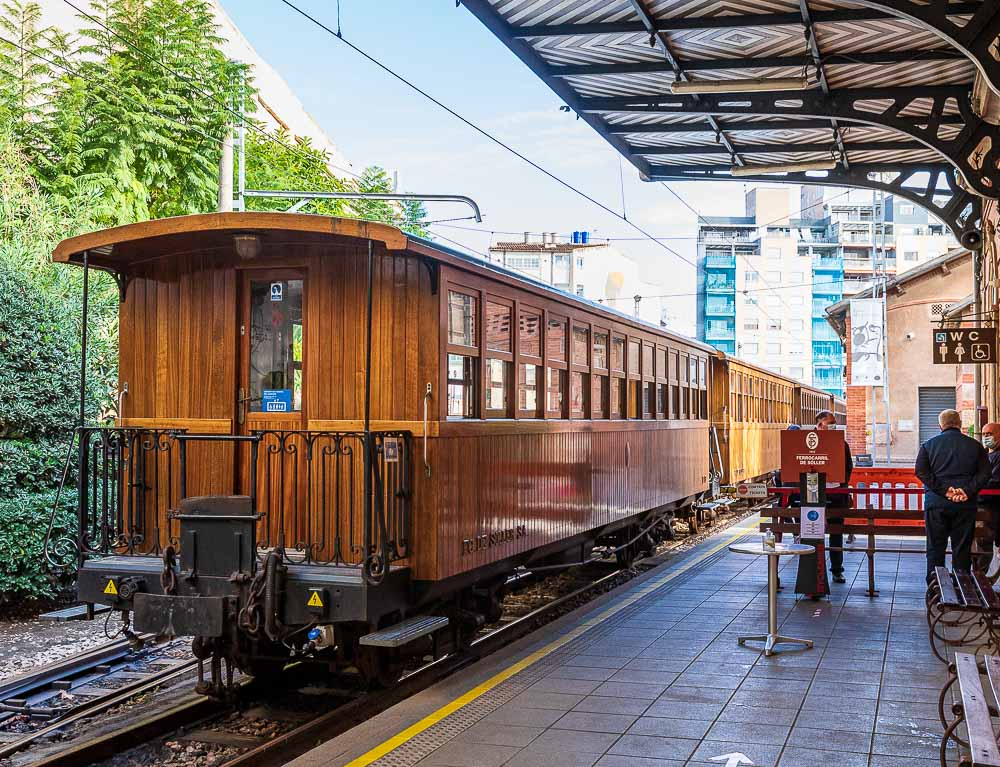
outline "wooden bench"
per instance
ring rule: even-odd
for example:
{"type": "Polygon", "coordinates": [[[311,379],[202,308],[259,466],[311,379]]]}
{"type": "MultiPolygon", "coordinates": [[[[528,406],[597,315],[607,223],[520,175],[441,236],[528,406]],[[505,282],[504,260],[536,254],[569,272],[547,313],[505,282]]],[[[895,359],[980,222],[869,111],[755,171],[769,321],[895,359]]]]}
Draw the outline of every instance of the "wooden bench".
{"type": "Polygon", "coordinates": [[[931,648],[936,657],[943,662],[949,662],[938,643],[944,646],[977,646],[989,652],[1000,652],[1000,595],[995,591],[991,582],[979,571],[965,572],[961,571],[953,572],[944,567],[938,567],[928,587],[926,599],[927,607],[927,618],[931,648]],[[961,635],[948,637],[942,630],[951,629],[961,635]]]}
{"type": "Polygon", "coordinates": [[[953,741],[960,749],[959,767],[1000,767],[1000,750],[994,730],[993,721],[1000,713],[988,700],[996,700],[1000,687],[1000,658],[987,654],[980,663],[975,654],[957,652],[954,663],[949,666],[950,678],[941,692],[939,703],[939,715],[945,728],[940,747],[940,762],[943,767],[947,767],[948,745],[953,741]],[[950,709],[954,717],[950,722],[944,714],[944,701],[948,692],[958,682],[958,695],[950,709]],[[990,697],[984,690],[981,677],[984,673],[987,677],[990,689],[990,697]],[[958,730],[961,725],[965,726],[966,739],[958,730]]]}

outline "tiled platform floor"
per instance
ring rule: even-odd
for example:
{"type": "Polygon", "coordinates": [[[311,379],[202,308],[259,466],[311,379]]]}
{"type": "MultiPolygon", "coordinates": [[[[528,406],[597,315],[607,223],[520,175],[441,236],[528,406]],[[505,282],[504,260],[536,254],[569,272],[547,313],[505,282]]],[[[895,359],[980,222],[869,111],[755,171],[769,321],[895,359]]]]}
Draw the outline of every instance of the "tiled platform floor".
{"type": "MultiPolygon", "coordinates": [[[[878,599],[866,596],[867,572],[863,554],[846,557],[848,584],[834,587],[830,601],[797,600],[789,587],[779,596],[782,633],[816,640],[816,649],[765,658],[758,650],[738,647],[736,635],[763,633],[767,622],[765,559],[730,553],[723,544],[737,540],[731,531],[712,538],[685,561],[669,563],[641,583],[629,583],[604,604],[549,627],[518,655],[482,662],[493,667],[451,682],[449,690],[428,698],[434,709],[518,659],[554,641],[566,642],[493,688],[385,753],[350,761],[430,713],[413,700],[408,713],[390,712],[370,722],[363,739],[352,744],[349,736],[309,754],[294,764],[415,765],[426,767],[675,767],[721,763],[713,758],[739,752],[760,767],[931,767],[937,765],[941,730],[936,711],[937,694],[946,678],[945,667],[929,653],[924,610],[923,555],[889,553],[876,556],[878,599]],[[595,612],[616,611],[595,625],[587,625],[595,612]]],[[[782,560],[783,582],[794,584],[795,559],[782,560]]]]}

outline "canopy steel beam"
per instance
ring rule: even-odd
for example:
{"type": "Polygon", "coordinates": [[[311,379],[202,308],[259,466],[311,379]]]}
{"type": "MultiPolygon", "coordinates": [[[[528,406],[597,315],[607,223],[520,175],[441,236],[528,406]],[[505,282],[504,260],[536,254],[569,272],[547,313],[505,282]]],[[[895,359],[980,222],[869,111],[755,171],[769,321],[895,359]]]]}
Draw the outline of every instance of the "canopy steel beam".
{"type": "MultiPolygon", "coordinates": [[[[724,130],[731,131],[806,130],[824,130],[830,127],[827,120],[793,119],[781,119],[767,122],[756,120],[718,120],[719,124],[724,130]]],[[[666,123],[620,124],[612,123],[608,125],[610,133],[622,135],[635,134],[683,134],[712,133],[699,123],[666,123]]],[[[941,115],[941,125],[964,125],[965,121],[960,114],[941,115]]],[[[898,117],[899,122],[921,125],[926,123],[926,119],[898,117]]]]}
{"type": "Polygon", "coordinates": [[[764,174],[734,179],[726,173],[713,173],[697,167],[656,168],[646,181],[709,180],[729,180],[853,187],[881,190],[920,205],[945,223],[965,247],[978,247],[981,242],[982,201],[980,197],[955,187],[949,165],[930,163],[902,167],[895,164],[883,164],[853,165],[850,169],[840,168],[822,174],[790,173],[779,176],[764,174]]]}
{"type": "MultiPolygon", "coordinates": [[[[829,94],[830,89],[823,57],[815,31],[808,4],[808,0],[799,0],[800,11],[805,32],[805,36],[817,75],[820,86],[824,94],[829,94]]],[[[844,144],[839,125],[835,118],[831,122],[834,140],[840,153],[842,163],[845,168],[849,168],[850,164],[844,144]]]]}
{"type": "MultiPolygon", "coordinates": [[[[637,113],[736,115],[786,116],[797,118],[834,119],[889,128],[914,139],[937,152],[959,170],[973,190],[988,197],[1000,196],[1000,136],[996,127],[980,119],[971,109],[969,89],[959,86],[869,88],[833,90],[828,94],[813,90],[730,94],[702,94],[697,101],[688,96],[589,98],[581,100],[583,108],[590,113],[615,112],[637,113]],[[938,129],[950,100],[966,122],[954,138],[942,138],[938,129]],[[916,122],[896,119],[906,108],[921,109],[916,122]]],[[[781,151],[784,145],[775,145],[774,151],[781,151]]]]}
{"type": "MultiPolygon", "coordinates": [[[[656,19],[655,25],[658,32],[736,28],[742,27],[801,26],[801,14],[797,12],[782,13],[679,17],[667,19],[656,19]]],[[[640,21],[620,21],[614,22],[527,25],[523,26],[507,26],[510,36],[517,38],[539,38],[584,35],[611,35],[646,32],[646,26],[640,21]]],[[[894,5],[909,6],[911,10],[917,6],[909,0],[858,0],[858,4],[868,8],[832,10],[817,10],[812,13],[814,23],[849,22],[893,19],[905,14],[894,5]]],[[[974,1],[954,3],[948,6],[949,13],[957,15],[971,15],[979,11],[984,3],[974,1]]],[[[461,0],[463,5],[469,5],[465,0],[461,0]]],[[[936,4],[939,0],[931,0],[936,4]]]]}
{"type": "MultiPolygon", "coordinates": [[[[830,66],[864,64],[877,65],[901,63],[939,61],[943,62],[965,59],[965,55],[959,51],[948,48],[941,49],[875,52],[863,52],[848,54],[826,54],[823,61],[830,66]]],[[[755,58],[734,58],[698,60],[688,59],[684,61],[684,68],[688,73],[706,70],[743,70],[757,68],[773,68],[800,67],[808,60],[802,56],[775,56],[755,58]]],[[[636,62],[618,64],[608,63],[556,66],[552,66],[552,75],[560,77],[606,75],[672,73],[672,68],[664,62],[636,62]]]]}
{"type": "MultiPolygon", "coordinates": [[[[667,63],[677,80],[685,81],[689,79],[680,61],[672,51],[667,35],[657,32],[655,25],[655,18],[646,5],[644,0],[629,0],[639,16],[650,35],[650,44],[658,46],[663,54],[667,63]]],[[[713,115],[707,115],[706,120],[720,142],[725,146],[732,158],[733,163],[742,166],[744,162],[737,152],[729,138],[722,129],[713,115]]]]}
{"type": "Polygon", "coordinates": [[[985,80],[996,93],[1000,94],[1000,32],[1000,3],[995,0],[983,0],[968,11],[960,11],[948,0],[857,0],[858,4],[876,11],[886,11],[897,17],[905,18],[932,32],[966,55],[976,66],[985,80]],[[970,19],[958,19],[959,15],[963,16],[970,15],[970,19]]]}
{"type": "MultiPolygon", "coordinates": [[[[764,154],[825,153],[829,155],[831,148],[831,143],[808,143],[792,144],[770,144],[747,145],[743,144],[736,145],[735,150],[742,154],[764,154]]],[[[633,152],[646,156],[676,156],[714,154],[729,155],[728,149],[715,145],[696,145],[661,147],[645,147],[632,145],[631,148],[633,152]]],[[[926,152],[927,148],[918,142],[910,141],[872,141],[845,144],[844,150],[848,152],[875,151],[919,151],[926,152]]]]}

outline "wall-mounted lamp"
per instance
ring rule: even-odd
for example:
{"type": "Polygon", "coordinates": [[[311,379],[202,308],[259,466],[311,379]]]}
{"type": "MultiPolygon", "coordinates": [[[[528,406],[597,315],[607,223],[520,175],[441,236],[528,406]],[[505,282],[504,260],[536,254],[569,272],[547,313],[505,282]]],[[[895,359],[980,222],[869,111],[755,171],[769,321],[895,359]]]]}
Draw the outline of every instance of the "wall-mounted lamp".
{"type": "Polygon", "coordinates": [[[233,235],[233,241],[235,250],[238,257],[242,260],[251,260],[255,259],[260,255],[261,247],[260,237],[258,235],[241,233],[233,235]]]}

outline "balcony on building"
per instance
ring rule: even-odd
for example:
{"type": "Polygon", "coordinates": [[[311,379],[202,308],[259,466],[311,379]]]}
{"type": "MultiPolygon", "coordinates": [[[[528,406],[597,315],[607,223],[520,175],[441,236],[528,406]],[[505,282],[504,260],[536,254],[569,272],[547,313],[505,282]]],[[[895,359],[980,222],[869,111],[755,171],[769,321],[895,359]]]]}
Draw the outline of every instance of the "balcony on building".
{"type": "Polygon", "coordinates": [[[716,253],[708,252],[705,258],[705,268],[730,269],[735,269],[736,263],[736,256],[730,253],[716,253]]]}
{"type": "Polygon", "coordinates": [[[812,304],[812,317],[815,319],[823,319],[826,315],[826,309],[833,304],[837,302],[837,298],[818,297],[813,299],[812,304]]]}
{"type": "Polygon", "coordinates": [[[814,271],[842,272],[844,267],[843,260],[840,256],[834,255],[827,255],[813,254],[812,259],[812,267],[814,271]]]}
{"type": "Polygon", "coordinates": [[[705,303],[705,311],[706,315],[735,315],[735,300],[730,300],[714,297],[709,297],[705,303]]]}
{"type": "Polygon", "coordinates": [[[705,288],[708,293],[735,293],[735,276],[730,273],[706,273],[705,280],[705,288]]]}
{"type": "Polygon", "coordinates": [[[719,341],[735,340],[735,326],[733,323],[708,321],[705,327],[705,339],[710,342],[719,341]]]}
{"type": "Polygon", "coordinates": [[[813,319],[812,335],[813,341],[834,341],[839,342],[840,338],[835,330],[824,319],[813,319]]]}

